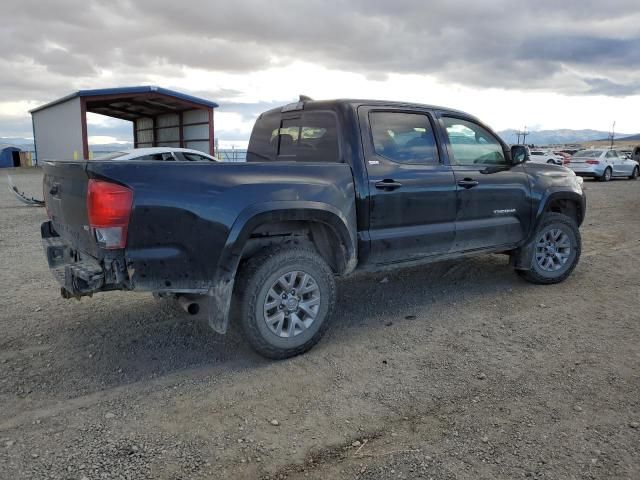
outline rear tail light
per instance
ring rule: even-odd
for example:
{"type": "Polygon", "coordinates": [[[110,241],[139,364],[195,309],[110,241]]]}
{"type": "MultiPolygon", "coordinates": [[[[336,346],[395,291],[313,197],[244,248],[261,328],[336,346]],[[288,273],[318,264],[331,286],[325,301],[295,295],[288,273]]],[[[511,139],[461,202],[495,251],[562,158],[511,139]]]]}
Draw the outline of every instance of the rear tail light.
{"type": "Polygon", "coordinates": [[[569,159],[564,159],[563,161],[563,165],[566,165],[571,163],[571,160],[569,159]]]}
{"type": "Polygon", "coordinates": [[[596,165],[600,163],[598,160],[587,160],[586,163],[592,165],[596,165]]]}
{"type": "Polygon", "coordinates": [[[133,193],[129,188],[116,184],[99,180],[90,179],[88,184],[87,207],[89,222],[99,246],[108,249],[119,249],[126,247],[127,231],[132,207],[133,193]]]}

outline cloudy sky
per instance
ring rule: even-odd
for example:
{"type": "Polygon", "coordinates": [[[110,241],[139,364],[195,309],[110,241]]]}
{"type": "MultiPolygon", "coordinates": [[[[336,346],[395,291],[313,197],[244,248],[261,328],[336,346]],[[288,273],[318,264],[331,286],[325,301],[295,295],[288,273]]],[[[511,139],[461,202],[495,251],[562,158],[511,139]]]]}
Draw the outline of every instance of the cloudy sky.
{"type": "MultiPolygon", "coordinates": [[[[608,130],[615,119],[617,132],[640,133],[640,3],[636,0],[534,0],[530,1],[504,0],[352,0],[256,1],[72,0],[1,0],[0,13],[0,137],[32,137],[28,110],[78,89],[152,84],[179,90],[216,101],[222,106],[216,113],[216,132],[222,141],[240,144],[248,138],[254,118],[260,111],[294,100],[300,92],[317,99],[347,97],[404,100],[461,108],[480,117],[498,130],[509,128],[550,129],[563,128],[608,130]]],[[[130,125],[95,115],[90,120],[89,134],[103,140],[130,140],[130,125]]]]}

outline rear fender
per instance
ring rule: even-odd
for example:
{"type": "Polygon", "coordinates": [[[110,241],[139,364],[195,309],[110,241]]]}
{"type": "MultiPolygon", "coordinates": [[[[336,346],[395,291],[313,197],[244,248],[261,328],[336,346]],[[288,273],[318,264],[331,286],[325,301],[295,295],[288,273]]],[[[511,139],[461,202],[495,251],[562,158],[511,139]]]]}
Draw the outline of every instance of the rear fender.
{"type": "Polygon", "coordinates": [[[349,273],[355,269],[357,262],[356,237],[355,239],[356,225],[355,210],[344,213],[331,205],[319,202],[276,201],[251,206],[244,210],[233,224],[219,260],[215,275],[208,293],[208,323],[214,331],[224,334],[228,328],[230,308],[235,278],[244,249],[253,231],[262,224],[285,221],[311,221],[325,224],[335,232],[345,249],[346,260],[344,268],[338,273],[343,274],[349,273]]]}

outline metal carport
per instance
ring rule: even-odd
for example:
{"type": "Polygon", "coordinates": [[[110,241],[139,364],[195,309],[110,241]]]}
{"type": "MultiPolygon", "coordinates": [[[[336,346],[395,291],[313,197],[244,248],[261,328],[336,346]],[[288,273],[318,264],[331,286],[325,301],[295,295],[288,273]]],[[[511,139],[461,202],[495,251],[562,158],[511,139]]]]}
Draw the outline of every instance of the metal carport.
{"type": "Polygon", "coordinates": [[[214,109],[219,106],[214,102],[164,88],[153,86],[128,87],[87,90],[81,90],[37,108],[31,111],[33,123],[35,149],[39,159],[51,159],[90,158],[87,130],[87,111],[132,122],[134,144],[135,148],[162,146],[192,148],[214,155],[214,109]]]}

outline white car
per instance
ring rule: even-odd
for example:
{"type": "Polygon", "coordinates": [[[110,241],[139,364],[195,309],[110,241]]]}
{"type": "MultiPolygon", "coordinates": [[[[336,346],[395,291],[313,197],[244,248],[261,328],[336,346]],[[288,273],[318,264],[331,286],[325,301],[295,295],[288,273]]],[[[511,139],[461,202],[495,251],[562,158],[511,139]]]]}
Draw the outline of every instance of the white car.
{"type": "Polygon", "coordinates": [[[530,162],[537,163],[542,163],[558,165],[563,165],[563,159],[560,155],[555,155],[554,153],[541,150],[530,150],[530,162]]]}
{"type": "Polygon", "coordinates": [[[96,159],[103,160],[116,160],[118,161],[129,160],[174,161],[209,161],[218,162],[221,161],[212,156],[200,151],[191,149],[168,147],[154,147],[150,148],[142,148],[122,150],[123,151],[110,152],[104,156],[96,157],[96,159]]]}
{"type": "Polygon", "coordinates": [[[619,155],[617,151],[612,149],[585,149],[577,152],[565,166],[571,169],[579,176],[597,178],[601,181],[608,181],[615,177],[626,177],[632,179],[638,178],[640,168],[637,162],[619,155]]]}

